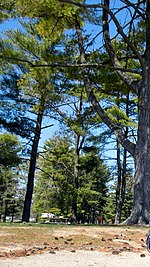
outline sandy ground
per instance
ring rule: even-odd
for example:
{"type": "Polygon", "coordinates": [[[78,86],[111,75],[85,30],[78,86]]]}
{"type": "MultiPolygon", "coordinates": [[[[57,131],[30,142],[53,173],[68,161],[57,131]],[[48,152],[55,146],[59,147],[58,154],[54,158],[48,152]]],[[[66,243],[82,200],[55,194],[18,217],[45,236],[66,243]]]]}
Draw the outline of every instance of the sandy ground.
{"type": "Polygon", "coordinates": [[[144,253],[145,257],[141,257],[141,254],[137,253],[128,253],[124,252],[118,255],[113,255],[109,253],[105,253],[97,251],[87,251],[79,250],[74,252],[64,251],[59,251],[54,254],[46,252],[46,253],[39,255],[30,256],[22,257],[12,259],[0,259],[0,267],[150,267],[150,255],[148,252],[144,253]]]}
{"type": "Polygon", "coordinates": [[[93,227],[88,226],[84,227],[58,227],[23,227],[25,226],[17,227],[8,227],[0,226],[0,267],[150,267],[150,255],[147,251],[145,244],[145,241],[148,229],[139,227],[128,227],[124,228],[116,227],[93,227]]]}

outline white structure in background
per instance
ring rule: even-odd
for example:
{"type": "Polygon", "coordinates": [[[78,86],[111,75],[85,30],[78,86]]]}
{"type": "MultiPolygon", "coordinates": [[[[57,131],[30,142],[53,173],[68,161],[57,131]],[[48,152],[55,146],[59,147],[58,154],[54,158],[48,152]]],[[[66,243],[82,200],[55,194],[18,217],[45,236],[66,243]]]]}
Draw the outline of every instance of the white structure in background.
{"type": "Polygon", "coordinates": [[[55,217],[56,216],[52,213],[42,213],[41,216],[42,219],[51,219],[55,217]]]}
{"type": "Polygon", "coordinates": [[[41,219],[43,219],[43,222],[46,223],[56,223],[65,224],[69,224],[69,218],[64,218],[64,217],[60,215],[61,216],[56,216],[55,214],[51,213],[42,213],[41,215],[41,219]]]}

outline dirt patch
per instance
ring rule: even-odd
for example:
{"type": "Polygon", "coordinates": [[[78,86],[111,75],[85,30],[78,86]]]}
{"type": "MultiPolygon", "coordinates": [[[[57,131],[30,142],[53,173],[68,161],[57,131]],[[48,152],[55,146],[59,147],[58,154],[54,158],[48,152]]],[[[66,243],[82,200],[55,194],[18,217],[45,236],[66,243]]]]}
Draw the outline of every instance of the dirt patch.
{"type": "Polygon", "coordinates": [[[148,229],[143,227],[129,227],[97,226],[74,226],[48,225],[42,226],[38,225],[30,226],[24,226],[21,225],[17,226],[0,226],[0,258],[8,258],[34,255],[41,254],[46,251],[53,254],[59,251],[66,250],[71,252],[75,252],[77,250],[85,250],[92,251],[109,252],[115,255],[125,252],[145,253],[146,251],[145,240],[148,229]]]}

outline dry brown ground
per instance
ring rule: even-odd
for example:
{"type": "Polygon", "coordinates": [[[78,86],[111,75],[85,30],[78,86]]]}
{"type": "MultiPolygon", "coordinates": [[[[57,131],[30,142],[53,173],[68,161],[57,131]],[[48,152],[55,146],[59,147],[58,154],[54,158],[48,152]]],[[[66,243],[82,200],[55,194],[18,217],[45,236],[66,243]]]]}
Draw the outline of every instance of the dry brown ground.
{"type": "Polygon", "coordinates": [[[47,225],[43,226],[39,224],[40,225],[20,225],[6,226],[0,224],[0,257],[14,257],[27,256],[35,254],[40,254],[46,251],[51,253],[55,253],[60,250],[67,250],[73,252],[77,250],[96,250],[104,252],[109,252],[113,254],[119,254],[124,251],[129,252],[141,253],[141,257],[146,251],[145,240],[148,229],[143,227],[139,227],[95,226],[77,226],[47,225]]]}

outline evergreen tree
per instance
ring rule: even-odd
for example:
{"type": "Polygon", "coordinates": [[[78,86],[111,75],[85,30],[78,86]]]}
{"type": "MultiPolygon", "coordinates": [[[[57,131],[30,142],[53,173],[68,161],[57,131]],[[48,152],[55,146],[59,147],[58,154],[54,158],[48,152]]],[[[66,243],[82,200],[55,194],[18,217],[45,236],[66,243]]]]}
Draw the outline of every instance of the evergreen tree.
{"type": "Polygon", "coordinates": [[[33,211],[38,214],[45,212],[49,212],[55,208],[59,209],[61,214],[66,216],[71,214],[72,204],[72,199],[74,191],[73,180],[74,176],[73,169],[73,163],[74,159],[73,150],[71,147],[70,141],[61,137],[56,135],[56,136],[49,140],[45,142],[44,150],[41,154],[41,158],[39,162],[39,166],[40,172],[37,173],[35,188],[34,197],[33,211]]]}
{"type": "MultiPolygon", "coordinates": [[[[38,214],[45,212],[51,211],[55,208],[60,210],[61,215],[68,216],[70,217],[72,214],[72,204],[74,200],[74,152],[75,148],[71,147],[71,142],[65,138],[57,136],[46,142],[45,146],[45,150],[42,154],[42,159],[39,161],[40,171],[37,175],[37,181],[35,187],[33,211],[38,214]]],[[[91,152],[84,155],[81,155],[78,164],[78,170],[79,174],[78,179],[77,198],[77,221],[83,223],[86,221],[95,223],[96,216],[100,214],[103,210],[105,204],[105,200],[107,193],[107,182],[109,181],[110,177],[109,173],[106,167],[96,154],[91,152]]]]}
{"type": "MultiPolygon", "coordinates": [[[[42,124],[44,116],[53,116],[55,109],[56,104],[60,104],[62,96],[59,89],[57,85],[58,81],[58,72],[50,69],[34,68],[28,66],[27,64],[23,66],[22,64],[10,62],[9,65],[13,68],[17,68],[21,73],[20,78],[17,83],[18,88],[21,92],[22,97],[22,101],[26,106],[28,113],[31,113],[33,118],[28,118],[29,121],[32,121],[33,125],[32,132],[32,146],[30,154],[30,160],[28,178],[27,187],[22,218],[23,221],[29,221],[31,204],[34,185],[34,178],[38,148],[42,128],[42,124]]],[[[38,62],[39,64],[42,62],[47,62],[49,56],[50,58],[51,56],[48,51],[50,43],[49,44],[47,40],[43,40],[31,24],[25,23],[21,25],[24,26],[25,32],[17,31],[8,31],[6,34],[7,38],[3,41],[3,53],[7,54],[9,49],[9,54],[12,54],[12,58],[17,55],[21,59],[23,55],[23,58],[30,57],[31,62],[38,62]]],[[[55,58],[57,55],[57,51],[55,47],[58,43],[52,43],[51,52],[55,58]]],[[[52,125],[46,125],[46,127],[50,127],[52,125]]]]}
{"type": "Polygon", "coordinates": [[[6,215],[12,214],[10,215],[13,217],[15,205],[16,205],[17,190],[19,181],[18,182],[17,171],[17,167],[21,162],[21,158],[19,154],[20,151],[21,153],[21,147],[20,142],[19,142],[17,137],[13,135],[6,133],[4,133],[0,135],[0,151],[1,155],[0,164],[0,211],[0,216],[1,218],[3,214],[3,221],[7,220],[6,219],[6,215]]]}
{"type": "MultiPolygon", "coordinates": [[[[119,2],[104,0],[99,4],[88,4],[77,1],[66,0],[56,1],[48,1],[46,5],[42,0],[33,4],[26,1],[18,1],[15,1],[15,9],[23,16],[27,16],[38,21],[38,30],[44,35],[51,35],[55,39],[66,29],[72,29],[76,31],[77,35],[77,41],[79,45],[80,58],[78,53],[77,58],[79,61],[74,66],[75,68],[79,67],[81,70],[83,81],[89,101],[105,123],[115,135],[119,142],[134,158],[136,167],[134,183],[134,189],[133,206],[130,218],[125,222],[131,224],[140,223],[148,223],[150,220],[150,207],[149,203],[150,189],[149,153],[150,141],[149,134],[150,122],[149,113],[150,105],[149,82],[150,76],[149,72],[150,68],[150,9],[149,0],[145,1],[133,3],[132,1],[122,0],[119,2]],[[124,126],[117,122],[114,122],[106,112],[102,101],[100,102],[95,93],[95,84],[91,78],[93,72],[93,68],[109,69],[110,76],[113,70],[126,86],[129,92],[132,92],[137,95],[138,105],[138,126],[137,141],[129,137],[127,138],[124,131],[124,126]],[[98,63],[95,56],[94,63],[87,60],[86,47],[90,47],[96,51],[99,48],[94,49],[94,41],[99,37],[99,46],[103,48],[98,50],[101,52],[105,51],[109,60],[102,59],[98,63]],[[98,28],[98,32],[86,45],[83,41],[83,19],[86,25],[86,22],[93,22],[98,28]],[[125,48],[123,58],[119,53],[115,51],[113,44],[114,38],[124,43],[125,48]],[[126,59],[134,60],[135,64],[126,66],[126,59]],[[135,33],[136,26],[140,34],[139,39],[135,33]],[[95,18],[91,18],[92,10],[95,18]],[[108,65],[109,61],[112,64],[108,65]]],[[[61,65],[61,67],[70,67],[68,62],[66,61],[64,66],[64,61],[61,65]]],[[[55,66],[60,67],[60,61],[56,63],[55,66]]],[[[4,59],[11,58],[9,56],[4,59]]],[[[52,62],[50,65],[54,65],[52,62]]]]}
{"type": "Polygon", "coordinates": [[[23,138],[28,138],[31,136],[33,129],[34,126],[32,121],[27,117],[27,111],[29,107],[29,103],[26,102],[18,86],[18,80],[22,77],[17,72],[16,70],[12,70],[1,76],[0,100],[0,105],[1,109],[0,116],[0,124],[1,129],[4,129],[10,132],[20,136],[23,138]]]}
{"type": "Polygon", "coordinates": [[[80,161],[79,170],[80,174],[79,178],[78,201],[79,216],[78,216],[82,223],[86,221],[89,223],[95,223],[96,221],[96,217],[100,216],[104,212],[104,208],[106,203],[106,199],[108,190],[108,186],[107,184],[110,179],[110,175],[106,166],[96,153],[95,151],[92,151],[87,153],[81,157],[79,163],[80,161]]]}

